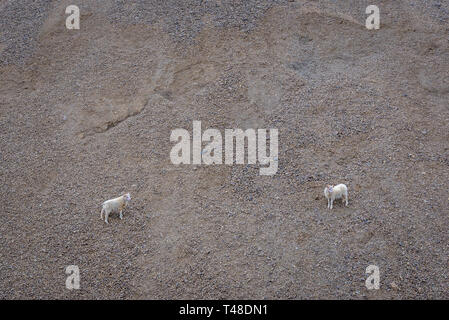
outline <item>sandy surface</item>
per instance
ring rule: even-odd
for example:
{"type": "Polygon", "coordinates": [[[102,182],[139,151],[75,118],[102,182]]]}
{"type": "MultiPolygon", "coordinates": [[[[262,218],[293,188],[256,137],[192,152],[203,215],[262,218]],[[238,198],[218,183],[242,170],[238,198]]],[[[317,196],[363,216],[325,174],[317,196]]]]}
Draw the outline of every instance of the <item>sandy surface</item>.
{"type": "Polygon", "coordinates": [[[118,299],[309,299],[313,298],[370,299],[448,299],[449,161],[449,4],[445,1],[380,1],[381,29],[373,32],[364,27],[368,1],[80,1],[81,30],[65,29],[65,7],[73,1],[0,1],[0,196],[0,298],[118,299]],[[169,159],[171,129],[184,128],[191,132],[193,120],[201,120],[203,128],[279,128],[279,169],[275,176],[259,176],[258,165],[174,166],[169,159]],[[113,215],[108,226],[100,220],[100,203],[128,191],[134,197],[122,220],[113,215]],[[322,188],[327,184],[347,183],[349,190],[349,207],[337,203],[332,211],[327,210],[322,188]],[[81,272],[81,290],[65,289],[65,267],[78,264],[81,272]],[[372,263],[380,267],[380,290],[367,291],[365,268],[372,263]]]}

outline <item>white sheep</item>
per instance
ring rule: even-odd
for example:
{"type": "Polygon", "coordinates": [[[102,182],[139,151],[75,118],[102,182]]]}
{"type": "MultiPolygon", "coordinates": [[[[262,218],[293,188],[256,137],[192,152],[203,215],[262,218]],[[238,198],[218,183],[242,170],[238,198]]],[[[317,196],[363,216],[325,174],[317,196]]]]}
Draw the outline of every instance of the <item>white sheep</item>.
{"type": "Polygon", "coordinates": [[[117,198],[111,199],[104,202],[103,202],[102,206],[101,215],[101,219],[103,219],[103,213],[105,217],[105,222],[108,223],[108,218],[110,213],[113,212],[119,212],[120,216],[120,219],[123,219],[123,215],[122,212],[124,209],[128,204],[128,203],[131,199],[130,193],[127,193],[117,198]]]}
{"type": "Polygon", "coordinates": [[[348,206],[348,193],[347,186],[344,184],[339,184],[335,186],[327,185],[324,190],[324,194],[326,198],[328,201],[328,209],[332,209],[333,207],[333,202],[335,199],[339,199],[341,198],[343,202],[345,199],[345,205],[348,206]]]}

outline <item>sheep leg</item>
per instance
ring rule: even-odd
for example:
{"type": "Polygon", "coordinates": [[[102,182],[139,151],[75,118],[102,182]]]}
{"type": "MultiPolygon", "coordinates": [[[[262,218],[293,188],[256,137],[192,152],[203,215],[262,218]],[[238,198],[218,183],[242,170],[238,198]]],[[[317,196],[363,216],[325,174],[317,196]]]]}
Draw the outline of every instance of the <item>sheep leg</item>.
{"type": "Polygon", "coordinates": [[[108,225],[108,220],[109,212],[105,212],[105,221],[108,225]]]}
{"type": "Polygon", "coordinates": [[[104,208],[102,208],[100,216],[103,221],[103,218],[104,208]]]}
{"type": "Polygon", "coordinates": [[[344,201],[346,206],[348,206],[348,195],[346,192],[344,195],[344,199],[342,196],[342,203],[344,201]]]}
{"type": "Polygon", "coordinates": [[[330,207],[330,199],[327,199],[327,203],[328,201],[327,205],[327,209],[331,208],[330,207]]]}
{"type": "Polygon", "coordinates": [[[330,209],[333,209],[333,199],[331,199],[330,202],[330,209]]]}
{"type": "Polygon", "coordinates": [[[120,213],[120,219],[123,219],[123,215],[121,210],[120,213]]]}

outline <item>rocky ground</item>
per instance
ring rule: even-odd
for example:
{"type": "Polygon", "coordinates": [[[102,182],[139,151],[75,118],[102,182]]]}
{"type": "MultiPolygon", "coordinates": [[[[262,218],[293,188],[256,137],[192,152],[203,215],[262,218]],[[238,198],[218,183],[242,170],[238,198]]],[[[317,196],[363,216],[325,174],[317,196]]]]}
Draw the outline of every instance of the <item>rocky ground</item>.
{"type": "Polygon", "coordinates": [[[445,1],[303,1],[142,1],[77,1],[81,14],[81,30],[66,30],[64,9],[74,1],[50,1],[0,0],[0,198],[0,299],[120,299],[448,299],[449,127],[449,3],[445,1]],[[279,169],[274,176],[259,176],[258,165],[173,165],[170,160],[170,132],[181,127],[191,131],[193,119],[202,121],[203,128],[277,128],[279,132],[279,169]],[[122,221],[114,214],[107,225],[100,220],[100,203],[128,190],[133,198],[122,221]],[[346,183],[349,189],[349,207],[337,203],[332,211],[327,210],[322,188],[327,184],[346,183]],[[81,290],[65,289],[65,267],[78,264],[81,274],[81,290]],[[372,3],[380,6],[381,29],[365,29],[365,8],[372,3]],[[372,263],[380,268],[380,290],[367,291],[365,268],[372,263]]]}

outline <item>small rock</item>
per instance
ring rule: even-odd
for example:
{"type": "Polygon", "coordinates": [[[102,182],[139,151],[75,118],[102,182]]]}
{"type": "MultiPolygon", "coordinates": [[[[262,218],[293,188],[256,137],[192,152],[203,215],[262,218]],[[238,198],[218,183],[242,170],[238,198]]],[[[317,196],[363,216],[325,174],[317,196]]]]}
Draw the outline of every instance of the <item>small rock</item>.
{"type": "Polygon", "coordinates": [[[400,290],[398,286],[395,282],[391,282],[390,284],[391,288],[393,288],[395,290],[400,290]]]}

